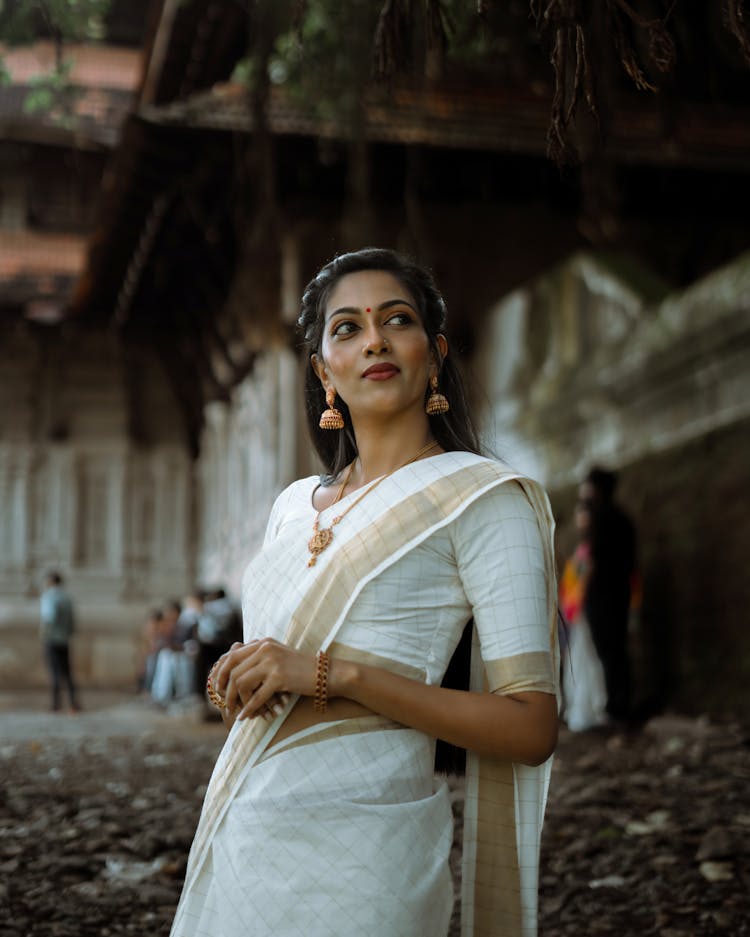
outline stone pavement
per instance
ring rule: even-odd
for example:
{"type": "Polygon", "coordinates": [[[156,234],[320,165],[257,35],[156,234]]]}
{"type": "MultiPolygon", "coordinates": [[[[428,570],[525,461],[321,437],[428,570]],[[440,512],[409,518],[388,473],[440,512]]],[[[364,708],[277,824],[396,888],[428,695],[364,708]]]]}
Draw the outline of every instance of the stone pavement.
{"type": "MultiPolygon", "coordinates": [[[[0,693],[0,937],[110,937],[131,934],[167,937],[206,784],[225,734],[220,722],[205,722],[194,713],[166,714],[128,693],[84,691],[84,712],[75,716],[48,713],[46,694],[35,691],[12,693],[0,693]]],[[[563,730],[556,758],[543,841],[540,893],[540,937],[631,937],[701,937],[750,935],[750,729],[747,725],[673,716],[651,720],[640,732],[624,732],[616,727],[576,735],[563,730]]],[[[461,816],[461,785],[452,783],[454,810],[461,816]]]]}
{"type": "Polygon", "coordinates": [[[74,740],[90,737],[146,737],[150,735],[164,735],[178,737],[220,733],[223,738],[224,730],[219,717],[203,720],[204,711],[200,704],[166,711],[152,704],[145,698],[124,690],[85,689],[80,693],[82,709],[79,713],[71,714],[64,710],[58,713],[49,711],[49,693],[43,689],[33,688],[25,690],[0,691],[0,742],[46,739],[50,738],[74,740]]]}

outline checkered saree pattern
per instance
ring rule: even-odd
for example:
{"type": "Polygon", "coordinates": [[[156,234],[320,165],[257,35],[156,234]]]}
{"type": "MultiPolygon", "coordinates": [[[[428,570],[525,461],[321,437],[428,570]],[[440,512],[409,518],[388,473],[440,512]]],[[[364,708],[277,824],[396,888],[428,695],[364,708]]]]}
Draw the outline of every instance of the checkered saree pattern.
{"type": "MultiPolygon", "coordinates": [[[[546,496],[537,485],[500,464],[465,453],[450,453],[415,464],[396,474],[369,495],[347,519],[357,518],[357,524],[340,525],[332,545],[309,570],[304,542],[296,552],[285,542],[270,541],[249,569],[255,583],[264,585],[253,592],[252,613],[260,621],[277,621],[277,631],[290,645],[313,652],[330,646],[354,601],[368,582],[462,512],[481,494],[509,480],[518,479],[534,510],[543,541],[552,655],[535,650],[491,659],[495,644],[483,633],[481,661],[477,645],[472,666],[472,689],[481,690],[484,685],[499,693],[534,689],[556,691],[554,629],[556,602],[552,540],[553,523],[546,496]]],[[[528,769],[494,759],[468,758],[463,883],[463,937],[532,935],[536,932],[536,883],[539,843],[550,765],[528,769]]],[[[231,800],[241,792],[245,779],[261,758],[296,700],[292,700],[284,713],[269,727],[260,720],[234,725],[210,783],[190,858],[181,908],[189,906],[191,892],[210,853],[209,846],[231,800]]],[[[178,909],[173,936],[193,934],[178,909]]],[[[281,743],[279,754],[295,755],[281,743]]],[[[319,739],[313,730],[309,741],[319,739]]],[[[271,522],[284,524],[278,516],[271,522]]]]}

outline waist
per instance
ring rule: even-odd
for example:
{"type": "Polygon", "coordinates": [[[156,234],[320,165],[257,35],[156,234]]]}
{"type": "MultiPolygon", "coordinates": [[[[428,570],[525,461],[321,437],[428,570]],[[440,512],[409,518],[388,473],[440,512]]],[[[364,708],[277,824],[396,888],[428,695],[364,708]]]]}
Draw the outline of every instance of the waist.
{"type": "Polygon", "coordinates": [[[292,735],[318,724],[343,720],[365,716],[373,715],[372,710],[354,701],[343,698],[330,699],[325,713],[317,712],[314,708],[314,700],[310,697],[301,697],[298,701],[273,738],[271,746],[275,746],[292,735]]]}

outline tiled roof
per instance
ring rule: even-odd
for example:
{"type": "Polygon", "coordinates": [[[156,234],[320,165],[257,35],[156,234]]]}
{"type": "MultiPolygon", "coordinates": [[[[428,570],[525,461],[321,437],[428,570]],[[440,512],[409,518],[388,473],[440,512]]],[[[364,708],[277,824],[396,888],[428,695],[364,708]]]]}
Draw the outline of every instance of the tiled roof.
{"type": "MultiPolygon", "coordinates": [[[[544,153],[550,117],[550,89],[544,85],[530,90],[473,89],[469,91],[394,89],[388,94],[375,92],[365,105],[365,134],[370,141],[506,152],[544,153]]],[[[684,115],[666,121],[656,98],[641,98],[636,105],[626,102],[614,109],[605,147],[623,162],[670,165],[707,166],[750,169],[750,122],[747,109],[726,109],[722,112],[696,106],[684,115]]],[[[246,88],[226,83],[186,100],[140,110],[143,118],[156,124],[197,129],[249,132],[253,127],[246,88]]],[[[272,132],[282,135],[302,135],[333,139],[347,139],[349,135],[341,121],[319,114],[311,107],[297,104],[279,89],[272,90],[268,119],[272,132]]]]}
{"type": "MultiPolygon", "coordinates": [[[[366,135],[371,141],[467,148],[534,151],[544,152],[546,145],[545,135],[549,116],[549,102],[545,87],[539,94],[529,93],[524,95],[476,90],[469,92],[429,91],[397,89],[388,94],[373,94],[365,109],[366,135]]],[[[141,116],[156,123],[219,130],[251,130],[247,89],[238,85],[224,84],[189,99],[164,106],[144,109],[141,116]]],[[[312,108],[299,105],[282,92],[274,89],[270,100],[269,121],[272,132],[284,135],[310,135],[325,138],[339,139],[349,136],[341,121],[316,114],[312,108]]]]}

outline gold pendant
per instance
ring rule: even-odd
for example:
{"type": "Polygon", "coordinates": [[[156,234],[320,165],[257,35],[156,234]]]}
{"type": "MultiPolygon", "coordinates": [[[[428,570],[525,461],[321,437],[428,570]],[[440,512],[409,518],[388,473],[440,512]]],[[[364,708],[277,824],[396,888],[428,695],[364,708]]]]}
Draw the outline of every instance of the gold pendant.
{"type": "Polygon", "coordinates": [[[333,539],[333,532],[332,528],[316,529],[312,536],[308,542],[308,550],[312,555],[308,563],[308,567],[314,566],[318,557],[329,545],[333,539]]]}

